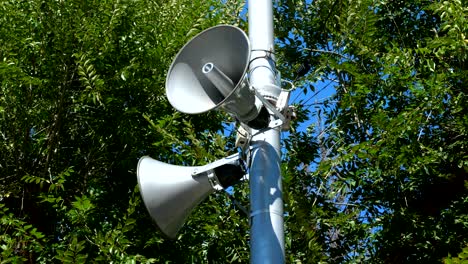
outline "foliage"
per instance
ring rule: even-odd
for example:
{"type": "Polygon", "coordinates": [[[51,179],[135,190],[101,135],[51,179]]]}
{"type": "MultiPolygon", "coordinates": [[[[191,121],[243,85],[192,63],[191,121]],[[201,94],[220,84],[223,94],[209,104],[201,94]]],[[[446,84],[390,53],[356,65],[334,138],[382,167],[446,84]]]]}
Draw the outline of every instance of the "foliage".
{"type": "MultiPolygon", "coordinates": [[[[207,251],[224,249],[234,262],[241,256],[235,252],[246,248],[245,241],[238,239],[247,228],[232,209],[230,214],[202,220],[204,213],[198,212],[177,241],[170,241],[158,234],[140,199],[135,174],[138,158],[145,154],[181,165],[185,162],[190,164],[205,163],[223,155],[232,148],[232,144],[218,134],[223,116],[214,113],[198,116],[186,116],[175,112],[165,98],[163,90],[166,73],[175,54],[189,39],[202,30],[219,23],[232,23],[239,12],[240,2],[196,1],[98,0],[46,1],[9,0],[0,2],[0,186],[1,226],[0,230],[1,262],[74,263],[149,263],[169,261],[184,263],[207,261],[207,251]],[[229,223],[235,220],[240,232],[233,234],[217,227],[219,220],[229,223]]],[[[219,211],[228,201],[224,195],[212,197],[213,205],[201,206],[201,210],[219,211]]]]}
{"type": "Polygon", "coordinates": [[[448,258],[444,259],[444,263],[448,264],[452,264],[465,263],[468,261],[468,248],[464,247],[466,248],[463,248],[462,252],[458,254],[458,257],[450,257],[450,254],[448,258]]]}
{"type": "MultiPolygon", "coordinates": [[[[246,29],[243,1],[201,1],[95,0],[45,1],[8,0],[0,2],[0,253],[2,263],[137,263],[245,263],[249,258],[249,221],[225,194],[213,194],[195,210],[175,240],[168,240],[157,232],[138,193],[135,171],[138,158],[146,154],[162,161],[180,165],[202,165],[236,151],[233,144],[235,135],[226,129],[226,116],[218,112],[189,116],[176,112],[168,103],[164,94],[165,75],[174,56],[189,39],[205,28],[221,23],[234,24],[246,29]]],[[[291,80],[298,88],[294,91],[298,112],[291,131],[283,140],[283,164],[287,263],[464,263],[468,232],[468,199],[465,182],[468,178],[467,109],[468,10],[466,1],[319,0],[315,1],[279,0],[275,2],[276,55],[283,78],[291,80]],[[312,68],[303,78],[294,75],[303,65],[312,68]],[[319,100],[326,89],[335,91],[332,97],[319,100]]],[[[233,196],[245,206],[248,202],[248,186],[244,183],[233,189],[233,196]]]]}
{"type": "Polygon", "coordinates": [[[468,174],[467,159],[466,98],[468,10],[464,1],[323,1],[306,3],[299,1],[280,1],[277,6],[278,38],[282,49],[279,57],[287,63],[280,63],[287,72],[306,62],[311,65],[311,72],[301,81],[304,94],[315,88],[311,84],[317,80],[334,83],[335,96],[324,102],[311,118],[327,120],[325,124],[319,121],[315,133],[308,137],[310,142],[317,142],[318,147],[309,149],[319,154],[306,159],[292,160],[288,165],[288,178],[294,179],[288,187],[289,222],[295,223],[301,219],[300,230],[289,226],[290,232],[306,232],[302,239],[297,236],[290,246],[290,261],[309,261],[312,255],[330,262],[403,263],[428,263],[439,262],[449,254],[456,254],[467,241],[467,192],[465,186],[468,174]]]}

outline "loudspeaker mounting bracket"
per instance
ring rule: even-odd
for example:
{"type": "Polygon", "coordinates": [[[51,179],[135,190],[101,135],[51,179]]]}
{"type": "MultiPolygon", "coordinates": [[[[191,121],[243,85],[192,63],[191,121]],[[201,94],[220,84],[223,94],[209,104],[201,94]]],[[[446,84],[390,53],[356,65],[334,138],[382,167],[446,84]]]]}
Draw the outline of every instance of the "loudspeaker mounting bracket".
{"type": "Polygon", "coordinates": [[[239,153],[237,153],[229,156],[206,165],[195,168],[192,172],[192,177],[196,177],[204,175],[207,175],[210,182],[213,188],[218,191],[222,190],[230,186],[232,182],[233,178],[227,178],[234,176],[237,178],[242,178],[245,174],[245,168],[239,153]],[[216,169],[224,169],[225,168],[230,171],[229,175],[217,175],[216,169]],[[242,171],[242,175],[231,175],[234,174],[240,174],[232,171],[232,167],[238,167],[238,171],[242,171]],[[228,167],[231,166],[231,171],[228,167]]]}
{"type": "MultiPolygon", "coordinates": [[[[273,115],[276,118],[270,122],[268,127],[271,128],[281,127],[283,131],[289,131],[291,118],[295,116],[294,106],[289,106],[288,103],[290,96],[290,91],[286,90],[281,90],[280,94],[276,101],[276,107],[271,103],[261,94],[252,85],[250,88],[253,93],[262,103],[273,115]]],[[[279,87],[276,88],[280,89],[279,87]]]]}

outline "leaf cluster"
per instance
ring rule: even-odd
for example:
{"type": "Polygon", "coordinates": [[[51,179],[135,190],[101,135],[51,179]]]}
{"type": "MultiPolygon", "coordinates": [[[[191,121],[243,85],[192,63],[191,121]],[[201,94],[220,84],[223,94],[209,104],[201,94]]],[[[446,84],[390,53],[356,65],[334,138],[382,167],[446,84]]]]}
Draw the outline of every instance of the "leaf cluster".
{"type": "MultiPolygon", "coordinates": [[[[158,233],[140,198],[135,172],[139,158],[144,155],[180,165],[194,165],[213,161],[233,149],[232,139],[225,140],[218,132],[223,129],[219,112],[198,116],[189,116],[176,113],[164,96],[166,73],[174,56],[189,39],[202,30],[220,23],[234,23],[241,6],[240,1],[187,1],[107,0],[35,1],[9,0],[0,2],[0,232],[1,262],[62,263],[150,263],[179,260],[179,263],[215,261],[226,254],[236,263],[246,259],[246,240],[241,238],[246,224],[235,223],[240,226],[233,236],[234,230],[218,228],[219,221],[229,223],[240,218],[232,210],[224,217],[201,221],[205,213],[198,212],[178,241],[170,241],[158,233]],[[222,252],[208,257],[208,252],[222,252]]],[[[214,198],[213,205],[200,206],[203,210],[219,213],[230,201],[222,195],[214,198]]]]}
{"type": "MultiPolygon", "coordinates": [[[[288,162],[286,170],[288,206],[291,223],[301,222],[300,227],[308,226],[308,230],[291,228],[292,235],[306,231],[307,236],[290,241],[291,261],[311,261],[385,263],[428,263],[439,262],[449,254],[457,254],[466,243],[466,183],[468,173],[466,147],[466,101],[467,9],[464,1],[365,1],[353,2],[324,0],[307,3],[300,1],[279,1],[277,5],[278,47],[280,59],[291,62],[283,64],[286,77],[291,79],[295,69],[305,62],[311,64],[311,71],[297,84],[304,95],[317,95],[321,90],[315,90],[313,82],[332,83],[334,96],[308,116],[308,122],[319,122],[308,138],[308,154],[301,148],[286,142],[288,162]],[[306,159],[295,160],[297,148],[306,159]]],[[[300,132],[287,140],[299,137],[300,132]]],[[[307,102],[312,99],[303,99],[298,102],[307,102]]]]}

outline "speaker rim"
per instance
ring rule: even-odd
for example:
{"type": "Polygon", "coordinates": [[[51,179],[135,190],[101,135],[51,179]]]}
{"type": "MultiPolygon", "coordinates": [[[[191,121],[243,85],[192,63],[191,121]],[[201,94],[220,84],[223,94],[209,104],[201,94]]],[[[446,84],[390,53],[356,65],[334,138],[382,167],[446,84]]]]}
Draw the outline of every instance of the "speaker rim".
{"type": "Polygon", "coordinates": [[[249,37],[242,29],[236,26],[224,24],[220,24],[206,29],[196,35],[189,40],[178,52],[173,59],[170,66],[166,77],[165,84],[165,88],[166,96],[168,100],[172,107],[179,111],[183,113],[190,114],[201,114],[213,110],[220,108],[239,88],[243,86],[246,81],[248,81],[246,76],[249,69],[251,53],[252,49],[249,37]],[[187,112],[174,106],[169,98],[168,85],[172,70],[178,61],[179,56],[183,53],[187,46],[191,45],[191,42],[200,36],[209,32],[210,31],[219,29],[220,28],[228,28],[233,29],[241,33],[246,41],[247,47],[246,62],[243,70],[241,79],[236,85],[232,91],[221,101],[211,108],[206,109],[202,111],[192,112],[187,112]]]}
{"type": "Polygon", "coordinates": [[[165,232],[164,231],[159,225],[155,218],[153,218],[149,209],[146,203],[145,202],[145,198],[143,193],[139,175],[140,163],[146,158],[154,159],[150,155],[145,155],[140,158],[137,165],[137,176],[138,184],[140,195],[142,199],[143,205],[144,205],[147,212],[147,214],[156,228],[159,233],[163,234],[164,237],[171,240],[176,240],[177,238],[177,232],[175,236],[171,236],[165,232]]]}

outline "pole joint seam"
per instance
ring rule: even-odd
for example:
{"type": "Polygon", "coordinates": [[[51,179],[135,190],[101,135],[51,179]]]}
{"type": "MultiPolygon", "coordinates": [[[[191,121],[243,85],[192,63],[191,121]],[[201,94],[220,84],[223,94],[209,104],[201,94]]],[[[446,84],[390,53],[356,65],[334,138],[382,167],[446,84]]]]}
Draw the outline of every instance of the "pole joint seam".
{"type": "Polygon", "coordinates": [[[275,214],[282,217],[283,215],[282,213],[277,210],[263,209],[259,209],[261,210],[256,210],[250,213],[250,218],[252,218],[257,215],[262,214],[271,214],[269,213],[275,214]]]}

